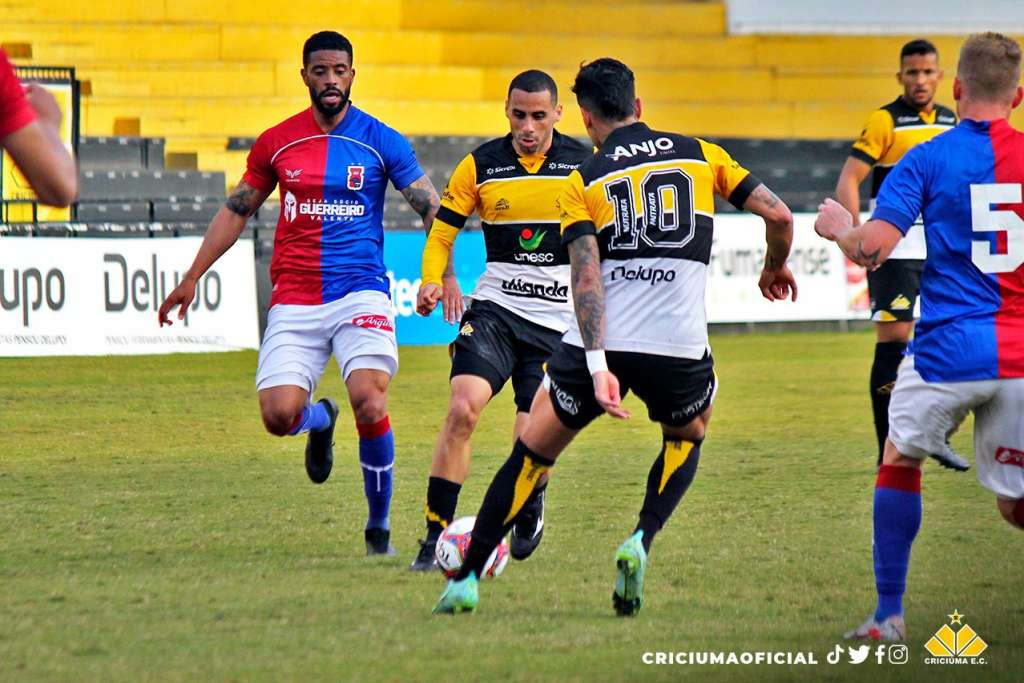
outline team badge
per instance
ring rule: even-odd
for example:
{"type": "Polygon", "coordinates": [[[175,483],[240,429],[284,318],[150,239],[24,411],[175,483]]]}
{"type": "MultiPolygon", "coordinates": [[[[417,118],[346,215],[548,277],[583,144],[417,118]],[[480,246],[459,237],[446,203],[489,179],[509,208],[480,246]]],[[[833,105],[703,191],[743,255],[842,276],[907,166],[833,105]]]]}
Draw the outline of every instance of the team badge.
{"type": "Polygon", "coordinates": [[[361,190],[363,186],[364,170],[364,166],[360,165],[348,165],[347,186],[348,190],[361,190]]]}

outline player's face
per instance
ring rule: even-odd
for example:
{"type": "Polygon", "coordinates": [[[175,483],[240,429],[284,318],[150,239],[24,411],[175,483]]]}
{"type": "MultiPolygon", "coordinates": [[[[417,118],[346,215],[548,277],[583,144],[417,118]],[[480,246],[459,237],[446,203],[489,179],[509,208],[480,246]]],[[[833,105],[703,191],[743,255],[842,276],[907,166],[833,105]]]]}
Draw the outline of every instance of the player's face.
{"type": "Polygon", "coordinates": [[[308,88],[313,105],[325,116],[332,117],[340,113],[348,102],[355,71],[351,64],[351,57],[347,52],[336,50],[320,50],[311,53],[308,64],[301,71],[303,81],[308,88]]]}
{"type": "Polygon", "coordinates": [[[506,114],[509,120],[514,145],[520,154],[527,155],[546,152],[550,145],[554,126],[561,119],[562,107],[552,101],[551,93],[547,89],[537,92],[528,92],[514,88],[510,93],[506,105],[506,114]]]}
{"type": "Polygon", "coordinates": [[[904,99],[909,103],[920,109],[928,106],[934,98],[938,84],[942,76],[942,72],[938,64],[938,57],[934,54],[926,54],[924,55],[910,55],[902,59],[900,72],[896,75],[904,90],[904,99]]]}

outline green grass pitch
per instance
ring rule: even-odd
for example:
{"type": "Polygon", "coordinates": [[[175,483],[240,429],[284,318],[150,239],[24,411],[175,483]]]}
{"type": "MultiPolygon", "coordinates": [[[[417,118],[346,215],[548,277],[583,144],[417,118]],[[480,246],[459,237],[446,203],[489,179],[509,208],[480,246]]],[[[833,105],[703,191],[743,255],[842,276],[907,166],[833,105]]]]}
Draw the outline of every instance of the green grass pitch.
{"type": "MultiPolygon", "coordinates": [[[[601,419],[569,448],[552,475],[545,540],[528,563],[511,563],[502,577],[482,584],[479,612],[459,618],[430,616],[443,579],[406,571],[422,532],[422,514],[431,450],[447,404],[447,357],[444,348],[405,348],[389,405],[398,448],[392,522],[397,558],[367,559],[362,540],[365,505],[350,413],[338,421],[335,472],[323,487],[309,484],[302,466],[304,439],[270,437],[261,428],[253,383],[255,352],[135,358],[0,359],[0,680],[634,681],[655,680],[1020,680],[1024,666],[1024,600],[1021,587],[1024,535],[1000,520],[992,497],[973,477],[925,465],[923,527],[914,548],[907,601],[910,661],[905,665],[824,661],[844,630],[860,622],[874,606],[871,564],[872,429],[866,392],[872,334],[787,333],[713,337],[721,388],[695,482],[656,544],[648,568],[645,607],[637,619],[617,619],[611,608],[614,550],[633,528],[649,467],[660,446],[658,431],[632,397],[629,423],[601,419]],[[648,666],[641,661],[645,651],[814,651],[820,665],[648,666]],[[956,608],[989,645],[984,666],[927,665],[923,645],[956,608]]],[[[511,391],[499,395],[484,414],[474,440],[474,461],[458,514],[475,514],[485,487],[511,446],[511,391]]],[[[329,366],[319,393],[344,398],[336,367],[329,366]]],[[[971,454],[970,422],[953,438],[956,448],[971,454]]]]}

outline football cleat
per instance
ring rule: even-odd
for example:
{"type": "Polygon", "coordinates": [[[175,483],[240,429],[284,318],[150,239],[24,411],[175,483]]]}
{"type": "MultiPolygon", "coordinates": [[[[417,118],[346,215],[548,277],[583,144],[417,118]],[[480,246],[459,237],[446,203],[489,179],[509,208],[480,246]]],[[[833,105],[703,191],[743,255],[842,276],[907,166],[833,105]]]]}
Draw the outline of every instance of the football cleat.
{"type": "Polygon", "coordinates": [[[514,523],[511,534],[510,551],[512,558],[521,561],[526,559],[535,551],[542,539],[544,527],[544,507],[545,489],[536,496],[535,500],[521,510],[514,523]]]}
{"type": "Polygon", "coordinates": [[[323,398],[318,403],[322,403],[330,416],[330,423],[324,430],[308,432],[305,453],[305,465],[308,476],[313,483],[320,484],[324,483],[330,475],[333,465],[333,437],[339,411],[338,406],[331,398],[323,398]]]}
{"type": "Polygon", "coordinates": [[[642,605],[643,584],[646,561],[646,552],[642,543],[643,532],[638,530],[623,543],[616,552],[615,560],[618,573],[616,578],[613,596],[613,605],[617,614],[621,616],[635,616],[639,611],[642,605]]]}
{"type": "Polygon", "coordinates": [[[390,532],[388,529],[376,528],[367,528],[364,533],[367,553],[368,556],[380,555],[389,556],[393,556],[397,553],[390,543],[390,532]]]}
{"type": "Polygon", "coordinates": [[[471,573],[462,581],[450,580],[437,604],[432,610],[432,614],[457,614],[463,612],[475,612],[478,602],[478,580],[475,573],[471,573]]]}
{"type": "Polygon", "coordinates": [[[420,548],[416,557],[408,568],[412,571],[418,571],[427,572],[440,569],[436,556],[436,539],[432,540],[428,539],[418,541],[420,548]]]}
{"type": "Polygon", "coordinates": [[[893,615],[878,623],[872,615],[861,625],[855,629],[844,633],[844,639],[851,640],[869,640],[881,642],[900,642],[906,639],[906,628],[902,615],[893,615]]]}
{"type": "Polygon", "coordinates": [[[949,469],[962,472],[970,470],[970,463],[950,447],[950,443],[946,442],[943,447],[943,452],[940,454],[933,454],[931,457],[937,461],[942,466],[949,469]]]}

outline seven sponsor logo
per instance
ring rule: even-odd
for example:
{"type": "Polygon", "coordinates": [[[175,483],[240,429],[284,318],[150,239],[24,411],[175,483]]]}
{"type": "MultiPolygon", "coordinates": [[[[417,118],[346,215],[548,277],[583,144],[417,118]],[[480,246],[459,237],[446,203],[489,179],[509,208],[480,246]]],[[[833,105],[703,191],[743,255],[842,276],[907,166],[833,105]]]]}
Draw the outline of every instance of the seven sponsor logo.
{"type": "Polygon", "coordinates": [[[561,303],[568,302],[568,285],[561,285],[556,280],[546,284],[529,282],[519,278],[508,280],[503,280],[501,286],[502,292],[510,296],[532,298],[561,303]]]}
{"type": "Polygon", "coordinates": [[[347,169],[347,189],[356,191],[361,190],[363,186],[364,173],[365,167],[361,165],[349,165],[347,169]]]}
{"type": "Polygon", "coordinates": [[[635,268],[629,268],[625,266],[615,266],[611,272],[611,279],[613,282],[619,280],[649,282],[651,286],[663,282],[673,282],[676,276],[675,270],[668,270],[657,268],[646,268],[642,266],[635,268]]]}
{"type": "Polygon", "coordinates": [[[995,458],[996,462],[1005,465],[1009,465],[1024,468],[1024,451],[1019,450],[1007,447],[999,447],[996,451],[995,458]]]}
{"type": "Polygon", "coordinates": [[[630,143],[628,147],[621,145],[616,146],[612,153],[605,155],[612,160],[617,161],[623,157],[631,158],[638,155],[645,155],[649,157],[653,157],[657,155],[659,151],[664,152],[671,151],[674,147],[674,142],[666,136],[654,139],[647,139],[640,143],[630,143]]]}
{"type": "Polygon", "coordinates": [[[359,327],[367,329],[375,329],[390,332],[394,332],[394,325],[388,317],[381,315],[369,314],[360,315],[352,319],[352,324],[359,327]]]}

